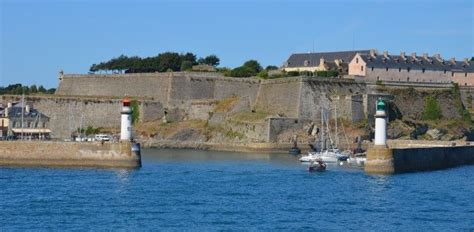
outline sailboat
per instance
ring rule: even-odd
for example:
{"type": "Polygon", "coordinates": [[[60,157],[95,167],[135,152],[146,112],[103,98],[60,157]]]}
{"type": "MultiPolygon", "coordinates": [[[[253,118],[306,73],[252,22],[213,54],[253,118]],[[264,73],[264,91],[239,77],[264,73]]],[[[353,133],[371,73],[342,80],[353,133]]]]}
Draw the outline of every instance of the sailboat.
{"type": "MultiPolygon", "coordinates": [[[[333,142],[330,135],[329,125],[327,115],[325,118],[324,110],[321,104],[321,125],[322,131],[321,129],[320,148],[322,148],[318,151],[310,151],[307,155],[303,156],[299,159],[302,162],[314,162],[318,160],[322,160],[323,162],[330,163],[336,163],[340,161],[345,161],[349,157],[346,155],[341,153],[337,147],[336,143],[333,147],[333,142]],[[326,128],[328,135],[327,137],[330,141],[330,148],[326,148],[325,129],[326,128]]],[[[337,111],[335,107],[336,129],[336,142],[337,140],[337,111]]]]}

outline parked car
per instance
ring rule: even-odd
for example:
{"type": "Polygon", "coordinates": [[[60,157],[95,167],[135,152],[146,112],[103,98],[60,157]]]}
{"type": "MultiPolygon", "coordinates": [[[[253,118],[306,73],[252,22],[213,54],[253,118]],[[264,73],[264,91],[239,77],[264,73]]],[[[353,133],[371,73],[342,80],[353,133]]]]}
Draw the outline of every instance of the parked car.
{"type": "Polygon", "coordinates": [[[110,135],[102,134],[96,134],[95,137],[94,137],[96,141],[109,141],[111,140],[111,136],[110,135]]]}

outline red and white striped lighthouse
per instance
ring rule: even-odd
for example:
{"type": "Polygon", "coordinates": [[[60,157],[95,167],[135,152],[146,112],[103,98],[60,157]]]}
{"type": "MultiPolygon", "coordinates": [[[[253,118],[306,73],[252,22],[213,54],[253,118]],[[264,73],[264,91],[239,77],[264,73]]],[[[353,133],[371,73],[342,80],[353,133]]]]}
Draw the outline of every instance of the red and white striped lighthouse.
{"type": "Polygon", "coordinates": [[[121,133],[120,140],[126,141],[130,141],[132,137],[132,132],[131,134],[132,126],[131,128],[132,122],[132,111],[130,105],[130,99],[127,97],[125,97],[122,102],[123,104],[121,112],[121,133]]]}

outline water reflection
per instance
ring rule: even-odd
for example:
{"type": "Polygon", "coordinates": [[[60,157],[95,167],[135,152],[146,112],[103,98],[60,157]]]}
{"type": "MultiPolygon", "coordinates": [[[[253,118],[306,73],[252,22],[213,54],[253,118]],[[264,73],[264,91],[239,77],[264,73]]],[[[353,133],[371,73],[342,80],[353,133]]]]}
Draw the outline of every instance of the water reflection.
{"type": "Polygon", "coordinates": [[[187,149],[144,149],[142,155],[143,153],[143,160],[144,165],[151,163],[158,162],[184,162],[217,161],[240,161],[244,160],[249,161],[249,160],[262,161],[269,161],[284,164],[292,164],[290,165],[300,164],[297,161],[297,157],[287,154],[279,154],[257,153],[222,152],[218,151],[197,150],[187,149]]]}

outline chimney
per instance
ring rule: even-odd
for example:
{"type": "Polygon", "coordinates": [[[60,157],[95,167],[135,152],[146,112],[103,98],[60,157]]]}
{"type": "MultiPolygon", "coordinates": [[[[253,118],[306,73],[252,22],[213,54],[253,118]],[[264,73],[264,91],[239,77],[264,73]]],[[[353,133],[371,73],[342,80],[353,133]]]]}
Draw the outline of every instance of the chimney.
{"type": "Polygon", "coordinates": [[[9,114],[9,112],[11,108],[7,107],[6,109],[5,107],[5,117],[8,118],[9,114]]]}
{"type": "Polygon", "coordinates": [[[441,54],[434,54],[433,57],[440,62],[443,62],[443,60],[440,55],[441,54]]]}
{"type": "Polygon", "coordinates": [[[7,103],[7,108],[11,108],[12,107],[12,103],[10,102],[7,103]]]}
{"type": "Polygon", "coordinates": [[[451,64],[454,64],[452,65],[456,64],[456,61],[454,57],[450,59],[451,64]]]}
{"type": "Polygon", "coordinates": [[[371,57],[375,57],[377,54],[377,53],[376,49],[371,49],[370,51],[370,55],[371,57]]]}
{"type": "Polygon", "coordinates": [[[417,60],[416,52],[413,52],[411,55],[413,59],[413,60],[417,60]]]}
{"type": "Polygon", "coordinates": [[[405,54],[405,52],[401,52],[400,55],[400,56],[404,61],[406,59],[405,54]]]}
{"type": "Polygon", "coordinates": [[[469,65],[469,58],[464,58],[463,61],[466,65],[469,65]]]}
{"type": "Polygon", "coordinates": [[[337,66],[339,67],[340,66],[342,62],[341,59],[335,59],[334,61],[337,66]]]}
{"type": "Polygon", "coordinates": [[[389,57],[388,51],[383,51],[383,56],[388,59],[389,58],[388,55],[389,57]]]}
{"type": "Polygon", "coordinates": [[[320,59],[320,65],[323,64],[325,64],[325,60],[322,56],[320,59]]]}
{"type": "Polygon", "coordinates": [[[425,60],[429,60],[428,55],[428,53],[423,53],[423,57],[425,60]]]}
{"type": "Polygon", "coordinates": [[[25,107],[25,111],[26,113],[30,113],[30,105],[27,104],[25,107]]]}

